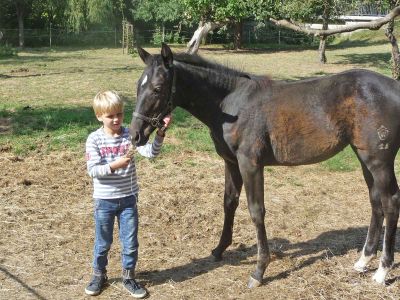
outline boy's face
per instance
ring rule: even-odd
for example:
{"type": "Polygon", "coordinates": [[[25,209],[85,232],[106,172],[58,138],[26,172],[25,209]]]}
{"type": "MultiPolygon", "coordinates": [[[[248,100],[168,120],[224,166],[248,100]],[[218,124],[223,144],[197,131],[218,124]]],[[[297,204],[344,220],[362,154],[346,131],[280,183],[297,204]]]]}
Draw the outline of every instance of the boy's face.
{"type": "Polygon", "coordinates": [[[119,110],[110,112],[106,113],[101,114],[103,115],[98,115],[97,118],[99,121],[103,123],[105,132],[111,134],[119,134],[121,129],[122,124],[124,115],[122,110],[119,110]]]}

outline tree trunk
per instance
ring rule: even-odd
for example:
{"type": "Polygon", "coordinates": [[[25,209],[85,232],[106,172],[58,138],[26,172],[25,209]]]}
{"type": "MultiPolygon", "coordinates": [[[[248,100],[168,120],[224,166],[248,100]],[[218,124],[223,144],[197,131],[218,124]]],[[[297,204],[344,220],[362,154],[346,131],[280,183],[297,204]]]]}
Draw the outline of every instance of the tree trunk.
{"type": "Polygon", "coordinates": [[[319,61],[321,64],[325,64],[327,62],[326,53],[325,55],[326,47],[326,42],[327,36],[322,36],[320,37],[319,50],[319,61]]]}
{"type": "Polygon", "coordinates": [[[18,21],[19,35],[19,47],[23,48],[24,46],[24,11],[23,4],[19,3],[20,2],[15,2],[16,12],[18,21]]]}
{"type": "Polygon", "coordinates": [[[200,46],[201,41],[206,38],[209,32],[221,26],[221,24],[210,22],[208,22],[200,21],[198,28],[193,35],[191,39],[188,43],[186,52],[190,54],[195,54],[197,53],[200,46]]]}
{"type": "Polygon", "coordinates": [[[242,36],[243,24],[242,20],[239,21],[234,23],[234,49],[236,50],[241,49],[242,45],[242,36]]]}
{"type": "MultiPolygon", "coordinates": [[[[325,64],[327,61],[326,55],[325,53],[326,49],[326,45],[327,35],[322,35],[321,37],[320,35],[319,54],[319,60],[321,64],[325,64]]],[[[325,8],[322,17],[323,19],[322,30],[326,30],[328,29],[329,17],[329,7],[325,6],[325,8]]]]}
{"type": "Polygon", "coordinates": [[[399,49],[396,37],[393,33],[394,29],[394,20],[393,20],[389,22],[387,27],[385,31],[385,34],[389,40],[392,46],[391,55],[392,73],[392,77],[396,80],[400,80],[400,58],[399,49]]]}

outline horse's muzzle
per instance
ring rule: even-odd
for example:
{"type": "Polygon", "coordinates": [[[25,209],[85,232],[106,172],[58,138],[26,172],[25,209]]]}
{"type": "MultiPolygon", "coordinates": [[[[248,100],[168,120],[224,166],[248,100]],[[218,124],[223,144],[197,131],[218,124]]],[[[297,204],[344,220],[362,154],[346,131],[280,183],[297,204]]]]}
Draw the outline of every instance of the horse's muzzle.
{"type": "Polygon", "coordinates": [[[130,132],[130,140],[132,144],[136,146],[136,147],[145,145],[147,141],[147,139],[138,131],[133,131],[135,132],[130,132]]]}

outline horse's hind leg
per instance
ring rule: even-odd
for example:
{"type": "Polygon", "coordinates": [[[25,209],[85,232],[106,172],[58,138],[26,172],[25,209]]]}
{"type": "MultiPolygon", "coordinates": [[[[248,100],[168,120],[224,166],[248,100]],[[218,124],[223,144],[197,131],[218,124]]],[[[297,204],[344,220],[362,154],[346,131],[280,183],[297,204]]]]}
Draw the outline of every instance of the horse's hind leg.
{"type": "Polygon", "coordinates": [[[380,189],[382,206],[385,219],[385,229],[382,253],[378,270],[374,273],[373,279],[380,284],[384,284],[387,275],[394,262],[394,255],[395,241],[399,211],[400,194],[394,172],[393,165],[392,166],[374,173],[374,179],[380,189]]]}
{"type": "Polygon", "coordinates": [[[229,162],[225,162],[225,182],[224,205],[224,222],[223,229],[218,246],[212,251],[212,255],[214,256],[216,260],[222,260],[222,254],[226,249],[232,242],[233,227],[235,211],[238,206],[240,193],[242,188],[243,182],[238,166],[229,162]]]}
{"type": "MultiPolygon", "coordinates": [[[[383,216],[386,220],[382,255],[378,269],[372,278],[379,283],[384,283],[387,275],[394,261],[394,254],[395,236],[397,227],[397,223],[399,215],[399,208],[400,194],[394,172],[394,158],[390,154],[385,156],[372,158],[367,156],[363,160],[368,170],[372,176],[372,183],[371,188],[368,180],[366,180],[370,188],[370,193],[372,209],[371,225],[368,231],[367,239],[360,260],[356,263],[355,267],[359,269],[365,268],[369,261],[376,253],[383,220],[383,216]]],[[[361,160],[364,156],[358,151],[361,160]]]]}
{"type": "Polygon", "coordinates": [[[373,184],[374,180],[372,175],[360,157],[359,157],[363,172],[364,178],[367,184],[369,191],[370,202],[372,210],[371,218],[367,236],[365,244],[362,250],[360,259],[354,264],[354,269],[360,272],[364,272],[367,270],[367,266],[374,257],[375,259],[381,233],[384,216],[379,194],[377,193],[376,189],[373,189],[373,184]]]}

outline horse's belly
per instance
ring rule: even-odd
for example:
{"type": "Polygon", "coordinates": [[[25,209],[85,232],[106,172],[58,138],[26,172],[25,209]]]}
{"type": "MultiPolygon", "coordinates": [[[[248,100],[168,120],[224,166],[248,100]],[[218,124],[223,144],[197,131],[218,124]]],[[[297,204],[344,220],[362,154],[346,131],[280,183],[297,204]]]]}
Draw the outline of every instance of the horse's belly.
{"type": "Polygon", "coordinates": [[[270,140],[275,159],[279,164],[292,165],[296,165],[314,163],[328,159],[344,148],[348,144],[342,138],[342,136],[339,131],[334,128],[325,128],[302,126],[296,123],[296,127],[283,127],[280,131],[276,131],[270,134],[270,140]]]}

